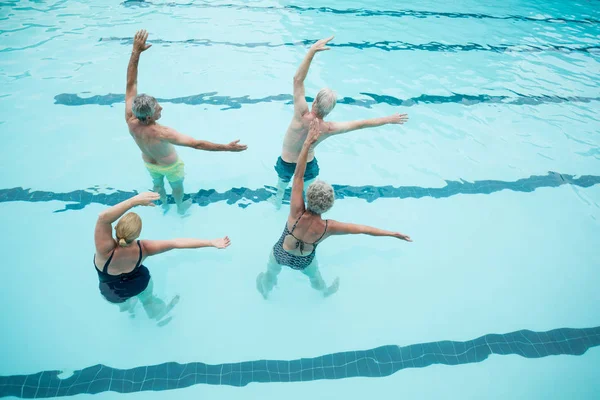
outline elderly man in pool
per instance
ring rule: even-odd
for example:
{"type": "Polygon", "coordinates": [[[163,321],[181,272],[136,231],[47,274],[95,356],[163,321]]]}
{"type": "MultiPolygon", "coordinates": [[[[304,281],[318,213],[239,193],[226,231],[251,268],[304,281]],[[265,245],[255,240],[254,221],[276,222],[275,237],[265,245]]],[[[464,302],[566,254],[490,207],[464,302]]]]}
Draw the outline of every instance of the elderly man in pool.
{"type": "Polygon", "coordinates": [[[191,200],[183,201],[184,193],[183,183],[184,177],[184,164],[179,157],[173,145],[178,145],[200,150],[239,152],[247,149],[246,145],[239,144],[239,139],[228,144],[217,144],[202,140],[198,140],[180,133],[174,129],[156,123],[161,117],[162,108],[158,103],[155,98],[145,94],[137,95],[137,86],[138,64],[141,53],[150,48],[152,44],[145,44],[149,34],[144,30],[139,30],[134,37],[133,49],[128,66],[127,75],[125,118],[131,135],[142,152],[142,157],[154,183],[154,191],[159,194],[164,209],[168,211],[168,203],[164,183],[164,177],[169,182],[178,212],[183,215],[192,203],[191,200]]]}
{"type": "MultiPolygon", "coordinates": [[[[326,39],[319,40],[311,46],[293,78],[293,94],[294,114],[283,141],[282,152],[276,163],[275,168],[279,178],[277,186],[277,194],[270,199],[278,209],[281,205],[285,191],[294,174],[297,160],[308,133],[311,120],[318,119],[321,135],[317,144],[334,135],[365,128],[375,127],[388,124],[404,124],[408,119],[407,114],[395,114],[390,116],[370,119],[344,122],[326,122],[322,120],[332,111],[336,104],[336,93],[328,88],[321,89],[314,100],[310,111],[306,100],[304,82],[314,56],[319,52],[331,49],[325,45],[333,39],[332,36],[326,39]]],[[[312,149],[308,156],[308,161],[304,177],[307,187],[315,180],[319,173],[319,167],[312,149]]]]}

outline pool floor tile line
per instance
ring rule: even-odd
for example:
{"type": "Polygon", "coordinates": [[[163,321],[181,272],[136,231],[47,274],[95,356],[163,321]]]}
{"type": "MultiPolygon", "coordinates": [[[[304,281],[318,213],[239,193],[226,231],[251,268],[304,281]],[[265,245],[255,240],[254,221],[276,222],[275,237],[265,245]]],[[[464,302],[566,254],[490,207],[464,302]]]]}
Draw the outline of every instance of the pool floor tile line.
{"type": "Polygon", "coordinates": [[[260,360],[214,365],[197,362],[182,364],[171,362],[158,365],[142,366],[129,369],[119,369],[99,364],[75,371],[70,377],[63,379],[58,377],[61,371],[44,371],[29,375],[0,376],[0,397],[38,398],[61,397],[82,394],[95,394],[109,391],[121,393],[130,393],[146,391],[163,391],[184,388],[199,384],[224,385],[242,387],[251,383],[300,382],[329,379],[333,380],[357,377],[385,377],[407,368],[422,368],[438,364],[450,366],[482,362],[492,354],[503,355],[513,354],[528,358],[539,358],[555,355],[582,355],[589,349],[600,345],[600,327],[578,329],[563,328],[542,332],[521,330],[505,334],[488,334],[475,339],[462,342],[448,340],[404,346],[388,345],[366,350],[341,352],[317,357],[291,360],[260,360]]]}
{"type": "MultiPolygon", "coordinates": [[[[460,44],[446,44],[438,42],[432,42],[417,44],[399,41],[364,42],[352,42],[328,43],[328,47],[351,48],[362,50],[373,49],[385,51],[418,51],[441,52],[457,52],[480,51],[498,53],[521,53],[544,52],[560,52],[569,53],[573,52],[584,53],[600,54],[600,45],[564,45],[542,44],[538,45],[526,44],[480,44],[476,43],[460,44]]],[[[199,46],[226,46],[242,48],[253,48],[264,47],[268,48],[293,47],[300,45],[309,46],[319,39],[308,39],[291,42],[274,43],[268,42],[249,42],[245,43],[224,41],[217,41],[206,39],[169,40],[154,38],[148,41],[154,45],[163,45],[168,46],[173,44],[199,46]]],[[[133,44],[133,37],[105,37],[98,40],[102,42],[120,42],[120,44],[129,46],[133,44]]]]}
{"type": "MultiPolygon", "coordinates": [[[[478,104],[523,105],[535,106],[545,104],[580,103],[587,103],[600,101],[600,97],[541,95],[527,95],[514,92],[514,96],[480,94],[474,95],[455,93],[451,95],[433,95],[423,94],[419,96],[406,99],[402,99],[389,95],[361,92],[366,98],[360,98],[344,97],[337,100],[337,104],[341,104],[368,108],[380,104],[385,104],[394,106],[409,107],[421,104],[459,104],[465,106],[470,106],[478,104]]],[[[277,102],[281,102],[292,105],[293,99],[292,95],[288,94],[271,95],[260,98],[253,98],[247,95],[238,97],[220,95],[216,92],[207,92],[194,95],[174,98],[157,98],[158,102],[167,103],[193,105],[205,105],[224,106],[221,110],[241,109],[243,105],[277,102]]],[[[83,97],[73,93],[62,93],[54,97],[54,104],[68,106],[100,105],[109,106],[120,103],[124,103],[125,95],[111,93],[104,95],[95,95],[87,97],[83,97]]],[[[311,103],[315,98],[306,97],[307,102],[311,103]]]]}
{"type": "MultiPolygon", "coordinates": [[[[590,175],[576,176],[549,171],[547,175],[535,175],[515,181],[483,180],[470,182],[466,181],[446,181],[446,187],[430,188],[414,186],[356,186],[333,184],[336,200],[348,198],[357,198],[362,199],[370,203],[378,199],[403,199],[412,198],[417,199],[425,197],[436,198],[446,198],[461,194],[466,195],[486,195],[505,190],[517,192],[532,192],[539,188],[554,188],[568,184],[585,188],[600,184],[600,176],[590,175]]],[[[65,208],[53,212],[62,212],[73,210],[80,210],[93,203],[112,206],[135,195],[137,191],[125,191],[112,188],[105,188],[111,193],[100,193],[101,189],[92,188],[64,193],[44,191],[34,191],[20,187],[5,189],[0,189],[0,203],[13,202],[38,202],[59,201],[66,202],[65,208]]],[[[192,202],[202,207],[224,201],[229,205],[237,205],[243,209],[252,204],[264,202],[274,195],[275,188],[266,186],[258,189],[240,188],[233,188],[224,192],[218,192],[214,189],[200,190],[196,193],[186,194],[185,198],[191,198],[192,202]]],[[[289,201],[291,189],[287,189],[284,201],[289,201]]],[[[175,202],[170,194],[167,199],[171,205],[175,202]]]]}

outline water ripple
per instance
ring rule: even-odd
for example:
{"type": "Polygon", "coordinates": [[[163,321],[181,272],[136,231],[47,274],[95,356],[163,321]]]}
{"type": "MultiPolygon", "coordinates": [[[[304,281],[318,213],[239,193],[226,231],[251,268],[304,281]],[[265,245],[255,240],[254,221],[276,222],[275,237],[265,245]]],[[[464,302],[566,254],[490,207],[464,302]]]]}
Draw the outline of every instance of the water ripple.
{"type": "Polygon", "coordinates": [[[29,23],[24,23],[22,27],[18,28],[10,29],[0,30],[0,34],[17,32],[25,30],[32,28],[52,28],[52,26],[50,25],[44,25],[29,23]]]}
{"type": "Polygon", "coordinates": [[[436,18],[443,17],[455,19],[482,19],[505,20],[554,23],[593,24],[599,24],[600,20],[591,18],[573,19],[558,17],[544,17],[513,15],[504,15],[506,16],[475,13],[444,12],[413,10],[373,10],[361,8],[355,9],[339,9],[328,7],[304,7],[292,5],[282,6],[255,6],[232,4],[183,3],[153,3],[149,1],[139,0],[126,0],[121,4],[126,7],[184,7],[207,8],[226,8],[238,10],[265,11],[291,11],[300,13],[309,12],[326,13],[340,15],[348,15],[360,17],[374,17],[378,16],[402,18],[403,17],[426,18],[431,17],[436,18]]]}
{"type": "Polygon", "coordinates": [[[58,37],[65,36],[62,34],[58,35],[56,35],[37,43],[30,45],[22,47],[14,48],[10,47],[2,49],[0,49],[0,53],[5,52],[10,52],[24,50],[38,47],[58,37]]]}

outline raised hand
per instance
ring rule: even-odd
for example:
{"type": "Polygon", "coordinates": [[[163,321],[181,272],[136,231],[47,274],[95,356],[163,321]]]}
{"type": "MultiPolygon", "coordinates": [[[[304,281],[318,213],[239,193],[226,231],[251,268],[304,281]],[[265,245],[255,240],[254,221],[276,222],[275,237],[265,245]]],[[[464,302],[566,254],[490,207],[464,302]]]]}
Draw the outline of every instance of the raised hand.
{"type": "Polygon", "coordinates": [[[149,44],[145,44],[148,37],[148,33],[147,31],[142,29],[142,30],[137,31],[134,37],[133,49],[138,52],[140,53],[148,49],[153,45],[149,44]]]}
{"type": "Polygon", "coordinates": [[[408,115],[406,114],[401,114],[397,113],[388,117],[389,119],[389,123],[394,124],[403,124],[408,121],[408,115]]]}
{"type": "Polygon", "coordinates": [[[245,151],[247,149],[247,145],[239,144],[240,140],[236,140],[231,142],[226,146],[228,147],[228,151],[237,152],[245,151]]]}
{"type": "Polygon", "coordinates": [[[317,142],[321,134],[319,120],[315,117],[311,122],[309,127],[309,131],[306,139],[305,142],[306,145],[312,145],[317,142]]]}
{"type": "Polygon", "coordinates": [[[324,39],[319,40],[311,46],[310,50],[315,53],[318,52],[323,51],[330,50],[330,47],[326,47],[326,45],[329,41],[333,40],[334,36],[331,36],[331,37],[324,39]]]}
{"type": "Polygon", "coordinates": [[[152,192],[145,192],[137,195],[132,199],[134,200],[136,205],[149,206],[153,206],[157,205],[153,201],[159,200],[160,196],[158,193],[152,192]]]}
{"type": "Polygon", "coordinates": [[[229,246],[230,244],[230,240],[228,236],[225,237],[220,239],[214,239],[212,242],[213,247],[220,249],[223,249],[229,246]]]}
{"type": "Polygon", "coordinates": [[[412,242],[412,238],[411,240],[410,236],[400,233],[395,233],[394,236],[395,237],[399,239],[404,240],[408,242],[412,242]]]}

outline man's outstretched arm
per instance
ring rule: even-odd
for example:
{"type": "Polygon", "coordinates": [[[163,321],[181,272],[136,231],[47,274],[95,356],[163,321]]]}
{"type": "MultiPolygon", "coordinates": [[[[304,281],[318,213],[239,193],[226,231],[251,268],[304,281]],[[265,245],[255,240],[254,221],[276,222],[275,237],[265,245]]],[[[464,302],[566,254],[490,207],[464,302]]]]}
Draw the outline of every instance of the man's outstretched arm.
{"type": "Polygon", "coordinates": [[[192,137],[180,133],[174,129],[164,126],[158,127],[160,130],[160,135],[161,139],[175,145],[188,147],[199,150],[212,151],[217,151],[240,152],[246,150],[247,146],[239,143],[239,139],[226,144],[218,144],[202,140],[198,140],[192,137]]]}
{"type": "Polygon", "coordinates": [[[126,108],[125,117],[127,122],[133,115],[132,110],[132,104],[133,100],[137,95],[137,87],[138,65],[141,53],[151,47],[151,44],[145,44],[149,34],[144,30],[140,30],[135,34],[132,53],[129,62],[127,72],[126,97],[126,108]]]}
{"type": "Polygon", "coordinates": [[[299,67],[294,76],[293,83],[294,111],[296,116],[300,117],[308,111],[308,105],[306,101],[305,94],[304,80],[305,80],[313,58],[316,53],[322,51],[331,49],[325,45],[335,37],[331,35],[331,37],[324,39],[318,41],[312,45],[299,67]]]}
{"type": "Polygon", "coordinates": [[[407,114],[395,114],[390,116],[370,119],[342,122],[326,122],[327,129],[326,134],[333,135],[366,128],[376,127],[388,124],[404,124],[408,119],[407,114]]]}

